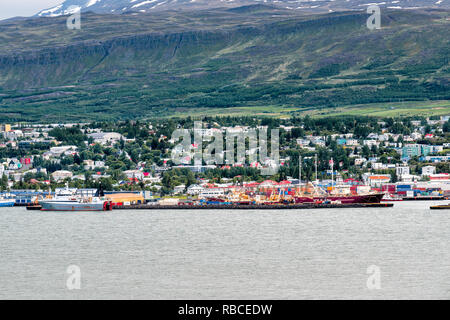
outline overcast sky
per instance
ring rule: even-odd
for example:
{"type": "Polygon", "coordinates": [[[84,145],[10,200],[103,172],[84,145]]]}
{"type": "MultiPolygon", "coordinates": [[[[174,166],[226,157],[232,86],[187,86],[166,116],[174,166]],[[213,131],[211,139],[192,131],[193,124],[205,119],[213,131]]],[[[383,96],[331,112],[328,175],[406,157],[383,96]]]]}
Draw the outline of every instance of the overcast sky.
{"type": "Polygon", "coordinates": [[[65,1],[63,0],[0,0],[0,20],[3,19],[19,16],[30,16],[35,14],[39,11],[43,9],[49,8],[65,1]]]}

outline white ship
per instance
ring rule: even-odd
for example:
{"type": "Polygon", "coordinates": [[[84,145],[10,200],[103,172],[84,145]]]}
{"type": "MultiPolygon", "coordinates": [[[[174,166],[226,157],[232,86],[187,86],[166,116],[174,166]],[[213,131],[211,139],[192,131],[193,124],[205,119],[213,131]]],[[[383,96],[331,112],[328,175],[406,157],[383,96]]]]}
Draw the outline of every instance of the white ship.
{"type": "Polygon", "coordinates": [[[78,198],[72,195],[64,195],[57,197],[53,199],[46,199],[39,201],[39,205],[42,207],[41,211],[108,211],[112,210],[112,202],[106,198],[104,196],[103,190],[100,188],[97,192],[94,197],[78,198]]]}
{"type": "Polygon", "coordinates": [[[97,197],[87,198],[76,200],[44,200],[39,202],[42,207],[41,211],[110,211],[112,208],[111,202],[103,198],[97,197]]]}

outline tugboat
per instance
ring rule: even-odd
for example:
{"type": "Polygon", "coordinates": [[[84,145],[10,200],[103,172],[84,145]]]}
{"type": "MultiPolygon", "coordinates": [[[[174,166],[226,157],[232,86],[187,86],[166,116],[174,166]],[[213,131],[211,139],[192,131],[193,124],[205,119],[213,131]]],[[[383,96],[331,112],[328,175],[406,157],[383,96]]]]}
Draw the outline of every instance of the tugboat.
{"type": "Polygon", "coordinates": [[[26,210],[33,211],[38,211],[42,210],[42,206],[39,203],[40,199],[42,199],[42,197],[40,196],[38,196],[32,199],[32,203],[26,206],[26,210]]]}
{"type": "Polygon", "coordinates": [[[40,201],[39,203],[42,207],[42,211],[112,211],[112,202],[105,198],[104,192],[101,185],[93,197],[83,198],[61,199],[52,199],[40,201]]]}

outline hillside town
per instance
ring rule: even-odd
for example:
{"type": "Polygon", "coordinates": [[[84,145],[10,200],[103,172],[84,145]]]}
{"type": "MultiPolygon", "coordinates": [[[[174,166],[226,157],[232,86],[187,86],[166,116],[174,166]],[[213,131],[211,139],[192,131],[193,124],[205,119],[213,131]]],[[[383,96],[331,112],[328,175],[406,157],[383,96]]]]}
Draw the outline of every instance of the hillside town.
{"type": "MultiPolygon", "coordinates": [[[[4,192],[18,190],[32,190],[37,191],[54,190],[66,186],[79,189],[96,188],[101,184],[106,190],[125,191],[145,191],[146,198],[169,196],[220,196],[228,189],[236,185],[253,187],[298,185],[300,176],[303,182],[315,181],[326,187],[347,185],[353,188],[366,188],[404,195],[450,195],[450,142],[449,117],[402,119],[347,118],[343,119],[314,120],[308,117],[302,118],[279,119],[261,118],[206,118],[202,120],[202,137],[213,136],[214,132],[240,131],[245,132],[251,128],[280,129],[280,163],[278,172],[270,176],[264,176],[259,169],[267,164],[262,161],[234,163],[195,163],[193,158],[182,164],[175,164],[171,155],[177,142],[171,136],[175,129],[184,128],[193,132],[194,122],[191,118],[148,121],[127,121],[115,123],[40,124],[0,124],[0,190],[4,192]],[[238,127],[235,123],[247,123],[238,127]]],[[[247,156],[255,151],[248,149],[247,156]]]]}

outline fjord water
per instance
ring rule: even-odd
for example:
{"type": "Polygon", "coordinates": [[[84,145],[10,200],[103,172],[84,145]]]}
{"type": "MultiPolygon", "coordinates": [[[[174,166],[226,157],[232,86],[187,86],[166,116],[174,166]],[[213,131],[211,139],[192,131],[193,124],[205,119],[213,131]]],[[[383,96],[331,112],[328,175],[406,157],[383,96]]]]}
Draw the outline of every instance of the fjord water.
{"type": "Polygon", "coordinates": [[[159,211],[116,211],[104,213],[64,213],[28,211],[23,208],[0,208],[0,299],[7,299],[242,299],[381,299],[385,298],[450,299],[450,210],[432,211],[428,207],[434,202],[404,202],[395,204],[395,208],[249,211],[205,211],[201,210],[159,211]],[[75,264],[81,269],[81,290],[67,290],[67,267],[75,264]],[[367,268],[373,265],[379,267],[381,284],[380,290],[369,290],[367,286],[367,268]]]}

